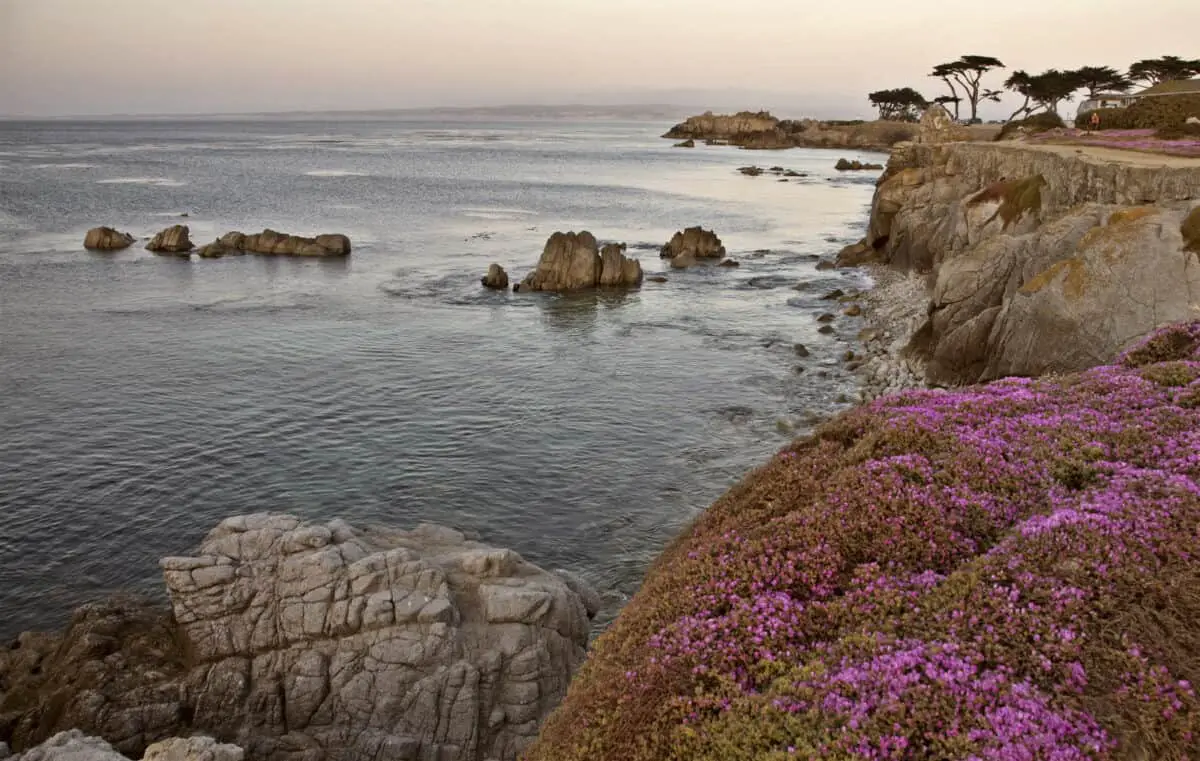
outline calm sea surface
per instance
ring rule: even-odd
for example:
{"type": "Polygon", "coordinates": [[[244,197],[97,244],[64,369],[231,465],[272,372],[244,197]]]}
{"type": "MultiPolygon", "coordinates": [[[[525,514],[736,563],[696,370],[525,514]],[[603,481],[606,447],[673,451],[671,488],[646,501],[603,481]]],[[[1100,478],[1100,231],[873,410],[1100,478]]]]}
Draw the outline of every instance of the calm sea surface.
{"type": "Polygon", "coordinates": [[[854,275],[815,271],[816,259],[859,237],[872,190],[871,177],[840,176],[831,168],[841,154],[818,151],[751,153],[728,148],[673,149],[660,122],[530,122],[266,119],[115,122],[0,123],[0,636],[63,623],[72,606],[126,589],[161,596],[158,557],[187,552],[224,516],[263,511],[409,526],[425,520],[456,526],[544,565],[574,569],[605,593],[610,615],[635,591],[647,564],[673,535],[746,471],[762,462],[816,416],[830,413],[854,382],[837,364],[858,327],[842,319],[834,336],[817,334],[825,290],[855,285],[854,275]],[[518,278],[533,266],[552,231],[589,229],[601,240],[625,241],[650,273],[666,269],[656,252],[675,230],[695,223],[716,229],[742,266],[667,273],[670,281],[623,294],[559,296],[484,292],[477,280],[494,260],[518,278]],[[249,257],[189,261],[151,255],[140,244],[119,254],[91,254],[80,247],[86,229],[105,223],[144,237],[175,222],[187,223],[200,244],[230,230],[347,233],[355,251],[345,262],[249,257]],[[783,166],[811,176],[785,183],[735,172],[746,163],[783,166]],[[796,358],[795,342],[806,343],[813,356],[796,358]]]}

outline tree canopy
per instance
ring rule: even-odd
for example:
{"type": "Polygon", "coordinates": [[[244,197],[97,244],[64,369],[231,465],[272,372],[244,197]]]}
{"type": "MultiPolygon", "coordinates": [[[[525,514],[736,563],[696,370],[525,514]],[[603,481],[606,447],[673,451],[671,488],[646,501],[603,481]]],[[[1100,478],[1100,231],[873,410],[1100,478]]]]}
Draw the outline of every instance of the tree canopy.
{"type": "Polygon", "coordinates": [[[1075,92],[1086,85],[1079,71],[1061,71],[1054,68],[1037,75],[1031,75],[1022,70],[1015,71],[1004,83],[1004,87],[1024,97],[1024,104],[1014,112],[1010,118],[1026,117],[1040,110],[1057,114],[1060,103],[1071,98],[1075,92]]]}
{"type": "MultiPolygon", "coordinates": [[[[981,101],[989,99],[994,100],[998,99],[999,91],[989,90],[982,88],[981,81],[984,75],[991,70],[1006,67],[999,59],[989,56],[965,55],[956,60],[936,65],[930,75],[940,79],[948,86],[952,97],[970,104],[970,120],[973,122],[978,120],[978,106],[981,101]]],[[[959,119],[958,100],[955,100],[955,118],[959,119]]]]}
{"type": "Polygon", "coordinates": [[[1133,84],[1129,77],[1111,67],[1084,66],[1069,73],[1074,75],[1080,87],[1086,89],[1089,98],[1095,98],[1102,93],[1124,93],[1131,89],[1133,84]]]}
{"type": "Polygon", "coordinates": [[[868,99],[879,111],[879,116],[882,120],[905,121],[914,121],[919,117],[921,110],[928,106],[929,102],[922,94],[910,87],[874,91],[868,95],[868,99]]]}
{"type": "Polygon", "coordinates": [[[1176,56],[1164,56],[1157,59],[1144,59],[1136,62],[1130,66],[1129,76],[1133,81],[1145,83],[1150,86],[1169,80],[1188,79],[1200,74],[1200,59],[1183,59],[1176,56]]]}

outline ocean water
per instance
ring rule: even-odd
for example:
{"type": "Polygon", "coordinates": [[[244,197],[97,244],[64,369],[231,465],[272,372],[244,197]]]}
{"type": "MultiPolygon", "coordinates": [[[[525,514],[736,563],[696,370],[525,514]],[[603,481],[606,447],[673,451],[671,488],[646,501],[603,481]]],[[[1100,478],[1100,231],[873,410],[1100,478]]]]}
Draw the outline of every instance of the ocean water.
{"type": "Polygon", "coordinates": [[[665,123],[378,119],[267,119],[0,123],[0,636],[63,624],[73,606],[118,591],[162,596],[158,558],[188,552],[222,517],[264,511],[404,526],[430,521],[456,526],[550,568],[571,568],[604,592],[606,621],[635,590],[648,563],[672,537],[730,485],[854,391],[839,361],[859,327],[839,318],[835,335],[818,334],[823,292],[856,285],[853,274],[816,271],[816,260],[860,236],[874,178],[833,172],[839,153],[799,150],[758,154],[729,148],[676,149],[659,137],[665,123]],[[670,280],[633,291],[564,296],[486,292],[477,279],[496,261],[518,279],[532,267],[551,232],[582,229],[629,246],[649,273],[665,272],[670,280]],[[188,223],[198,244],[230,230],[347,233],[355,250],[345,261],[247,257],[187,261],[132,248],[115,254],[89,253],[80,246],[87,228],[105,223],[144,237],[175,222],[188,223]],[[741,267],[669,272],[656,251],[675,230],[695,223],[716,229],[741,267]],[[735,171],[747,163],[784,166],[810,175],[787,183],[735,171]],[[800,360],[792,348],[799,341],[813,353],[800,360]]]}

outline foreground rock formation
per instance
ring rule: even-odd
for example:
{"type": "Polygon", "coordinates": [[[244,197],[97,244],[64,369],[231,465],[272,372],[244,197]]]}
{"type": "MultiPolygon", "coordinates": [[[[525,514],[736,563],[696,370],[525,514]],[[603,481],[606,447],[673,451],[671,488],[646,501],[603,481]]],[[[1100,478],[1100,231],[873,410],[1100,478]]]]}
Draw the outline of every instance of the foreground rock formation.
{"type": "Polygon", "coordinates": [[[698,260],[719,260],[725,256],[726,250],[720,238],[712,231],[705,230],[698,225],[675,233],[670,241],[660,250],[660,258],[668,259],[672,268],[680,269],[695,265],[698,260]]]}
{"type": "Polygon", "coordinates": [[[177,254],[185,254],[191,252],[194,246],[189,237],[189,228],[185,225],[174,225],[157,233],[146,246],[146,249],[156,253],[177,254]]]}
{"type": "Polygon", "coordinates": [[[527,761],[726,761],[770,759],[1085,759],[1183,761],[1200,757],[1200,704],[1193,686],[1200,677],[1200,596],[1196,596],[1200,532],[1200,322],[1163,330],[1107,366],[1077,375],[1035,380],[1014,379],[954,392],[912,391],[855,409],[790,447],[721,498],[657,560],[637,595],[599,640],[561,707],[548,720],[527,761]]]}
{"type": "Polygon", "coordinates": [[[578,233],[554,233],[548,240],[535,270],[513,289],[521,291],[571,291],[591,289],[599,287],[636,287],[643,281],[643,272],[639,261],[625,256],[626,245],[622,244],[607,244],[601,250],[594,236],[586,231],[578,233]]]}
{"type": "Polygon", "coordinates": [[[710,145],[733,145],[748,149],[782,149],[796,147],[840,148],[885,151],[898,142],[912,139],[917,131],[917,125],[899,122],[826,122],[815,120],[781,120],[766,112],[741,112],[730,115],[707,113],[691,117],[673,127],[662,137],[677,140],[701,140],[710,145]]]}
{"type": "Polygon", "coordinates": [[[583,659],[596,598],[574,578],[547,574],[513,552],[483,546],[450,529],[424,525],[413,531],[355,528],[343,522],[307,523],[289,516],[259,515],[227,519],[209,534],[195,555],[162,560],[172,614],[119,600],[82,608],[62,636],[23,635],[16,647],[0,653],[0,738],[21,751],[69,728],[102,737],[133,758],[157,740],[200,732],[243,747],[249,759],[445,759],[454,760],[515,759],[535,736],[540,719],[561,699],[571,675],[583,659]]]}
{"type": "Polygon", "coordinates": [[[925,362],[928,383],[964,384],[1007,376],[1076,371],[1110,361],[1125,344],[1161,325],[1194,317],[1200,309],[1200,256],[1189,249],[1189,223],[1200,200],[1200,160],[1172,159],[1170,167],[1135,153],[1128,162],[1015,143],[939,143],[935,136],[924,135],[922,142],[898,146],[877,189],[866,239],[842,252],[838,262],[846,266],[874,261],[899,269],[930,273],[931,290],[927,321],[907,349],[925,362]]]}
{"type": "Polygon", "coordinates": [[[110,227],[99,227],[88,230],[83,244],[86,249],[92,250],[113,251],[127,248],[135,242],[134,236],[126,233],[122,233],[110,227]]]}
{"type": "MultiPolygon", "coordinates": [[[[40,745],[12,758],[11,761],[130,761],[101,738],[87,736],[76,729],[56,735],[40,745]]],[[[244,751],[237,746],[217,743],[208,737],[172,738],[152,745],[146,751],[142,761],[243,761],[244,751]]]]}

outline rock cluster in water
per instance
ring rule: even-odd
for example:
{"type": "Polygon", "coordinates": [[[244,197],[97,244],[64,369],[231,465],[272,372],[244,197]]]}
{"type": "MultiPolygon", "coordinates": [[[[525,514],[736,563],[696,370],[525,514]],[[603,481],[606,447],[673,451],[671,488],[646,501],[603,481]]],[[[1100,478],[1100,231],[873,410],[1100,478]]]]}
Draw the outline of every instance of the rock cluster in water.
{"type": "Polygon", "coordinates": [[[884,165],[875,163],[865,163],[858,160],[848,160],[843,158],[838,160],[835,166],[835,170],[840,171],[880,171],[884,169],[884,165]]]}
{"type": "MultiPolygon", "coordinates": [[[[190,238],[190,228],[186,225],[173,225],[154,235],[145,248],[155,253],[189,257],[194,254],[202,258],[218,258],[230,255],[253,254],[317,257],[337,257],[350,255],[352,246],[349,238],[342,234],[323,234],[311,238],[286,234],[267,229],[260,233],[248,235],[240,232],[230,232],[211,243],[197,248],[190,238]]],[[[84,248],[96,250],[120,250],[134,243],[134,237],[107,227],[100,227],[89,230],[84,242],[84,248]]]]}
{"type": "Polygon", "coordinates": [[[555,233],[548,239],[535,270],[527,275],[514,289],[520,291],[572,291],[605,288],[636,287],[642,283],[643,272],[639,261],[625,256],[626,244],[609,244],[601,248],[591,232],[581,232],[555,233]]]}
{"type": "Polygon", "coordinates": [[[18,749],[30,748],[60,731],[75,729],[103,738],[133,758],[157,740],[200,732],[242,746],[250,758],[300,761],[437,758],[454,761],[515,760],[533,739],[542,717],[564,696],[571,675],[583,659],[597,597],[572,576],[546,573],[512,552],[469,541],[458,531],[426,525],[412,531],[355,528],[341,521],[308,523],[288,515],[255,515],[225,520],[204,539],[196,555],[162,560],[171,609],[169,615],[143,605],[113,601],[81,608],[62,636],[23,634],[14,647],[0,653],[0,736],[18,749]]]}

